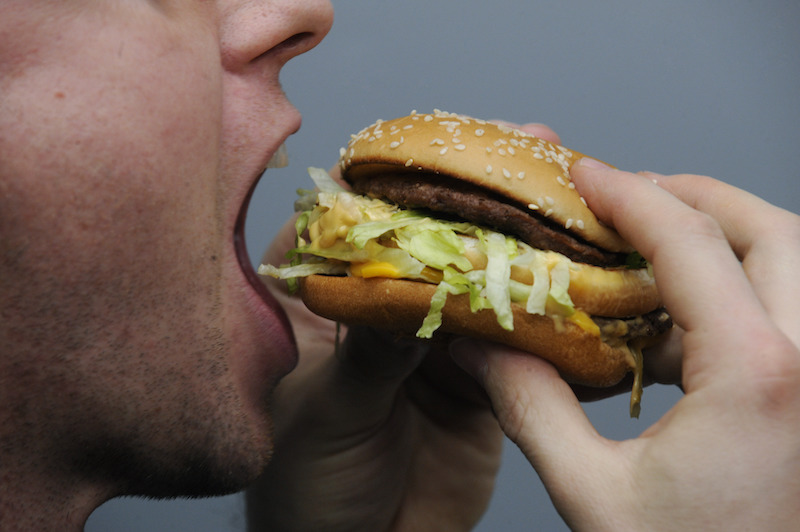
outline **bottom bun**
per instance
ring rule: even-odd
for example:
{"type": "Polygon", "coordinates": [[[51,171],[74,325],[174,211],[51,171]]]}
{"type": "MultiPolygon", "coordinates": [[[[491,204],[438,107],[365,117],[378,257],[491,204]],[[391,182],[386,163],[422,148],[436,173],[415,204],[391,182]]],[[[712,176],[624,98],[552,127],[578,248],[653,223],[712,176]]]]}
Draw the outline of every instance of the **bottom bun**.
{"type": "MultiPolygon", "coordinates": [[[[521,306],[512,304],[514,331],[505,330],[498,324],[493,310],[482,310],[474,313],[469,309],[469,295],[449,295],[443,312],[441,332],[493,341],[535,354],[551,362],[568,382],[597,387],[607,387],[618,383],[634,366],[633,358],[627,346],[614,347],[605,343],[597,336],[566,320],[558,324],[551,318],[527,313],[521,306]]],[[[349,325],[368,325],[379,329],[405,334],[415,334],[428,312],[436,286],[428,283],[403,280],[313,275],[300,280],[301,297],[308,308],[317,315],[349,325]]]]}

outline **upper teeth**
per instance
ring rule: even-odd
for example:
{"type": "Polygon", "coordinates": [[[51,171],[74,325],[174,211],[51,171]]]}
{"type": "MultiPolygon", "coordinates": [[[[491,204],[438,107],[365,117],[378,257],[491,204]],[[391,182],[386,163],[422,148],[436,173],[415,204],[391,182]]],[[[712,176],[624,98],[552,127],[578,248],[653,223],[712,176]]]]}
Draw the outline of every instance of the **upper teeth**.
{"type": "Polygon", "coordinates": [[[288,151],[284,142],[279,147],[275,152],[267,164],[266,168],[282,168],[287,167],[289,163],[288,151]]]}

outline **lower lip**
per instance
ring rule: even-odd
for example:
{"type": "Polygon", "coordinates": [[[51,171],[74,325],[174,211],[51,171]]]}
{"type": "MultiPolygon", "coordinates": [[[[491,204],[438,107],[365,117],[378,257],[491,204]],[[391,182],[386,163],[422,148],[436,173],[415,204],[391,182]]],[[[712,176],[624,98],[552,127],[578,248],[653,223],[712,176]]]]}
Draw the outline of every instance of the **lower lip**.
{"type": "Polygon", "coordinates": [[[234,227],[234,244],[239,265],[248,283],[254,292],[253,303],[252,307],[257,319],[261,325],[258,339],[265,345],[270,346],[268,350],[272,358],[271,363],[282,366],[281,377],[290,372],[296,366],[298,358],[296,341],[292,329],[291,324],[285,311],[261,281],[251,264],[244,236],[245,221],[255,184],[247,194],[234,227]]]}

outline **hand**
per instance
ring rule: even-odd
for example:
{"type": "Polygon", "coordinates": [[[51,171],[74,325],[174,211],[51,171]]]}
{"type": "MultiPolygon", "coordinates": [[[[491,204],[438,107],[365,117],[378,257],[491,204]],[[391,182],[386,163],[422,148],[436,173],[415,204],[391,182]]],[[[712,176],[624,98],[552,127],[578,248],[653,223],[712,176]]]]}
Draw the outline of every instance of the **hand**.
{"type": "MultiPolygon", "coordinates": [[[[576,165],[573,180],[599,218],[614,226],[651,262],[666,305],[679,328],[671,345],[681,345],[683,360],[680,372],[685,394],[664,417],[634,440],[617,442],[604,439],[593,429],[571,390],[545,361],[495,346],[457,343],[451,347],[456,360],[477,377],[490,395],[502,427],[520,447],[540,475],[561,515],[574,530],[796,530],[800,519],[800,297],[800,217],[773,206],[745,192],[709,178],[684,175],[668,177],[648,173],[636,175],[599,167],[593,161],[576,165]]],[[[669,363],[657,365],[656,372],[677,374],[669,363]]]]}
{"type": "MultiPolygon", "coordinates": [[[[503,437],[483,391],[450,359],[445,345],[398,337],[365,328],[342,329],[344,339],[335,356],[336,324],[310,313],[298,298],[288,296],[283,282],[268,281],[268,285],[284,306],[294,326],[300,352],[299,367],[276,389],[274,418],[276,445],[273,460],[256,486],[248,494],[248,515],[251,530],[461,530],[471,529],[487,507],[499,466],[503,437]]],[[[293,246],[294,228],[289,223],[265,257],[265,262],[281,263],[285,251],[293,246]]],[[[557,135],[544,126],[529,125],[526,130],[557,142],[557,135]]]]}

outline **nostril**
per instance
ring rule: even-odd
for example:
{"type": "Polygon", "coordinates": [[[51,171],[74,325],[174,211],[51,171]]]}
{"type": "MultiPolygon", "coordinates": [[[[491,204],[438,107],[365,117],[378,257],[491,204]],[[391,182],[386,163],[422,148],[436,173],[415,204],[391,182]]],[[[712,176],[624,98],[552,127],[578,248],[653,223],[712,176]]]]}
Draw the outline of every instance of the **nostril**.
{"type": "Polygon", "coordinates": [[[302,32],[294,35],[288,38],[278,45],[278,48],[285,49],[292,49],[304,46],[303,42],[304,43],[312,40],[313,34],[310,32],[302,32]]]}
{"type": "Polygon", "coordinates": [[[291,36],[253,59],[253,63],[258,62],[265,57],[277,58],[280,64],[286,63],[291,59],[308,51],[316,46],[318,40],[313,32],[301,32],[291,36]]]}
{"type": "Polygon", "coordinates": [[[222,13],[220,21],[220,46],[224,69],[235,72],[250,68],[253,63],[275,62],[274,66],[281,66],[293,58],[314,48],[328,32],[332,24],[332,8],[326,0],[305,0],[301,3],[294,0],[276,0],[268,2],[230,2],[230,9],[222,13]]]}

